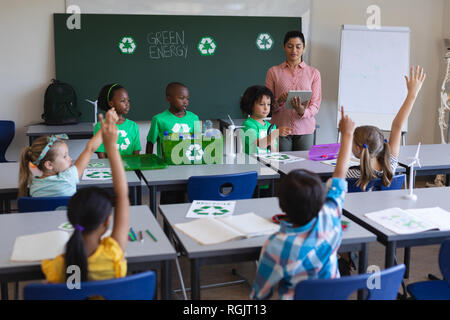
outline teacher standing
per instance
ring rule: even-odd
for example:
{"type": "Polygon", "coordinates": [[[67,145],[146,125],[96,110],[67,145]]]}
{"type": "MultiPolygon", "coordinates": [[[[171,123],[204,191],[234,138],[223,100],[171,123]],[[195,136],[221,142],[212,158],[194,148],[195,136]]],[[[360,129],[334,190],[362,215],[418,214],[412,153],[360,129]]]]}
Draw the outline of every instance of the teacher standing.
{"type": "Polygon", "coordinates": [[[313,136],[316,121],[314,117],[319,111],[321,100],[321,81],[320,72],[316,69],[306,64],[303,60],[302,56],[306,47],[304,36],[302,32],[294,30],[286,33],[283,46],[286,56],[286,61],[279,65],[271,67],[268,71],[266,77],[266,86],[273,92],[275,99],[271,122],[278,127],[284,126],[292,128],[292,135],[284,137],[279,137],[279,151],[292,151],[309,150],[313,143],[313,136]],[[292,99],[288,102],[286,102],[289,90],[308,90],[312,91],[310,101],[301,101],[299,97],[292,99]],[[290,103],[293,109],[286,109],[286,103],[290,103]]]}

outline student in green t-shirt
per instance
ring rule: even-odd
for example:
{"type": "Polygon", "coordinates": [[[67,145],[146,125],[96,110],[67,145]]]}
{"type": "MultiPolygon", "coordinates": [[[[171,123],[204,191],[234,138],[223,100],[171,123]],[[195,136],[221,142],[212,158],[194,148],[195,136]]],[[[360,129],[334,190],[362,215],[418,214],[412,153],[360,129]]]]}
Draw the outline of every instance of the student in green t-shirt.
{"type": "Polygon", "coordinates": [[[196,132],[201,132],[200,124],[198,116],[187,110],[189,103],[189,91],[187,87],[181,83],[175,82],[167,84],[166,91],[166,99],[169,103],[169,108],[163,112],[156,115],[152,118],[151,125],[147,137],[146,153],[149,154],[153,153],[154,144],[158,142],[157,147],[157,155],[161,157],[162,155],[160,138],[161,140],[165,132],[168,134],[175,133],[188,133],[192,134],[196,132]]]}
{"type": "MultiPolygon", "coordinates": [[[[133,121],[125,118],[125,115],[130,111],[130,101],[127,90],[119,84],[115,83],[106,85],[100,90],[98,101],[98,106],[103,110],[108,111],[109,109],[114,107],[118,116],[118,120],[116,123],[118,130],[118,136],[117,145],[120,155],[128,155],[139,154],[141,149],[139,129],[137,124],[133,121]]],[[[103,143],[96,151],[98,158],[105,158],[107,157],[103,143]]],[[[97,123],[94,129],[94,134],[101,129],[100,123],[97,123]]]]}
{"type": "Polygon", "coordinates": [[[241,99],[240,104],[241,111],[251,116],[243,122],[243,134],[242,136],[244,148],[244,152],[247,154],[258,154],[277,151],[276,137],[280,136],[285,136],[291,134],[292,129],[288,127],[281,127],[277,129],[274,123],[273,125],[264,118],[267,118],[272,108],[274,99],[272,92],[267,87],[257,85],[248,87],[241,99]]]}

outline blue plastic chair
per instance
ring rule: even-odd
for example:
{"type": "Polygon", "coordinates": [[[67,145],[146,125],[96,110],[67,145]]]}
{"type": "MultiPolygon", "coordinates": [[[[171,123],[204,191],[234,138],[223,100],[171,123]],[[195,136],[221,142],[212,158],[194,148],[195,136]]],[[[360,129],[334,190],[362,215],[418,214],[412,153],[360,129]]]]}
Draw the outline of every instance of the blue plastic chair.
{"type": "Polygon", "coordinates": [[[108,280],[81,282],[80,289],[68,289],[67,283],[57,284],[45,284],[39,283],[26,285],[24,288],[24,300],[83,300],[96,298],[100,298],[108,300],[151,300],[154,298],[156,282],[156,277],[154,271],[148,271],[121,278],[108,280]]]}
{"type": "Polygon", "coordinates": [[[439,257],[439,267],[444,279],[440,280],[425,281],[413,283],[408,285],[407,288],[408,291],[414,299],[421,300],[450,300],[450,239],[446,239],[442,244],[440,248],[439,257]]]}
{"type": "MultiPolygon", "coordinates": [[[[371,180],[366,188],[366,191],[376,191],[393,190],[397,190],[402,189],[405,181],[405,174],[400,174],[394,176],[391,183],[389,187],[383,186],[381,178],[373,179],[371,180]]],[[[358,180],[357,178],[349,178],[345,180],[347,180],[348,184],[348,193],[357,192],[364,192],[359,186],[355,186],[358,180]]]]}
{"type": "Polygon", "coordinates": [[[15,125],[14,121],[4,120],[0,120],[0,163],[4,162],[8,162],[5,157],[7,149],[12,141],[15,134],[15,125]]]}
{"type": "Polygon", "coordinates": [[[197,200],[229,200],[248,199],[252,198],[257,182],[257,171],[249,171],[251,172],[238,173],[221,175],[199,176],[192,176],[189,178],[187,187],[188,191],[188,196],[190,201],[197,200]],[[224,192],[227,188],[232,188],[228,193],[224,192]]]}
{"type": "Polygon", "coordinates": [[[69,201],[71,197],[67,196],[63,196],[59,197],[20,197],[17,202],[18,210],[19,213],[27,212],[48,211],[53,211],[59,209],[65,209],[67,206],[69,201]]]}
{"type": "Polygon", "coordinates": [[[368,289],[368,284],[376,284],[376,280],[368,279],[377,275],[370,273],[344,277],[333,279],[314,279],[301,281],[295,288],[294,300],[347,300],[351,294],[358,290],[365,289],[368,291],[367,300],[392,300],[396,299],[405,270],[405,265],[401,264],[381,271],[380,274],[379,288],[368,289]]]}

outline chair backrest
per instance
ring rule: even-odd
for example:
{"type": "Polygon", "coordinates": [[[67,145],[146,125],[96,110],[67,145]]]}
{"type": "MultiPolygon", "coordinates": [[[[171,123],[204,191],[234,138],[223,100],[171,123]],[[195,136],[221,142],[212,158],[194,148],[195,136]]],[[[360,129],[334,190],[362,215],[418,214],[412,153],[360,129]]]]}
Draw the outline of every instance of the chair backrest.
{"type": "Polygon", "coordinates": [[[228,200],[247,199],[252,198],[257,181],[257,171],[254,171],[247,172],[221,175],[199,176],[191,176],[188,181],[188,195],[191,202],[194,200],[228,200]]]}
{"type": "MultiPolygon", "coordinates": [[[[374,191],[393,190],[397,190],[401,189],[405,181],[405,174],[394,175],[394,176],[389,187],[384,186],[381,178],[372,179],[366,188],[366,191],[374,191]]],[[[357,178],[349,178],[345,180],[347,180],[348,184],[348,193],[357,192],[363,192],[363,190],[358,186],[355,185],[359,179],[357,178]]]]}
{"type": "Polygon", "coordinates": [[[4,120],[0,120],[0,163],[3,162],[7,162],[5,156],[7,149],[12,141],[15,134],[15,125],[14,121],[4,120]]]}
{"type": "Polygon", "coordinates": [[[80,283],[80,289],[69,289],[66,283],[58,284],[48,284],[36,283],[24,286],[24,300],[72,300],[99,299],[114,300],[152,300],[154,297],[156,282],[155,272],[151,271],[147,271],[122,278],[108,280],[83,282],[80,283]]]}
{"type": "Polygon", "coordinates": [[[401,264],[381,271],[379,274],[373,273],[362,274],[353,276],[349,276],[333,279],[320,279],[306,280],[298,283],[295,289],[294,300],[347,300],[351,294],[360,289],[367,289],[368,293],[367,300],[394,300],[397,296],[405,270],[405,265],[401,264]]]}
{"type": "Polygon", "coordinates": [[[17,202],[18,210],[19,213],[26,212],[49,211],[53,211],[58,209],[63,209],[63,207],[67,207],[69,201],[71,197],[67,196],[62,196],[60,197],[20,197],[17,202]]]}
{"type": "Polygon", "coordinates": [[[445,281],[450,284],[450,238],[444,241],[441,245],[439,255],[439,267],[445,281]]]}

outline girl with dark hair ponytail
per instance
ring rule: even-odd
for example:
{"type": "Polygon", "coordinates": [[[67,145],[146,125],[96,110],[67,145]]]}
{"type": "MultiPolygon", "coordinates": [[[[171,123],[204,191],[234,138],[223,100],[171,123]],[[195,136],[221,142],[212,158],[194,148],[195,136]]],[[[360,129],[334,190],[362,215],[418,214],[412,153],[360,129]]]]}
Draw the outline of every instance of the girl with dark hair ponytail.
{"type": "Polygon", "coordinates": [[[376,178],[381,178],[384,186],[389,186],[391,182],[398,164],[398,158],[400,147],[401,135],[402,129],[410,114],[417,96],[425,79],[426,75],[421,67],[411,67],[410,73],[410,77],[405,76],[408,93],[404,102],[393,121],[391,128],[389,140],[384,139],[383,133],[377,128],[373,126],[363,126],[355,128],[352,152],[355,156],[360,159],[360,166],[350,168],[346,178],[359,178],[357,184],[364,192],[371,179],[376,178]]]}
{"type": "Polygon", "coordinates": [[[119,153],[115,146],[117,140],[118,132],[116,125],[117,115],[112,108],[106,115],[106,121],[103,123],[101,114],[100,119],[102,136],[109,158],[113,179],[115,197],[114,222],[111,236],[103,237],[110,225],[113,205],[110,196],[105,190],[95,187],[80,189],[69,201],[67,212],[68,218],[74,229],[73,233],[67,244],[65,253],[51,260],[42,260],[42,270],[49,282],[54,283],[64,282],[74,271],[67,273],[69,267],[77,266],[81,281],[96,280],[104,280],[114,278],[124,277],[128,271],[124,254],[126,248],[129,223],[129,209],[128,188],[125,173],[119,153]]]}

